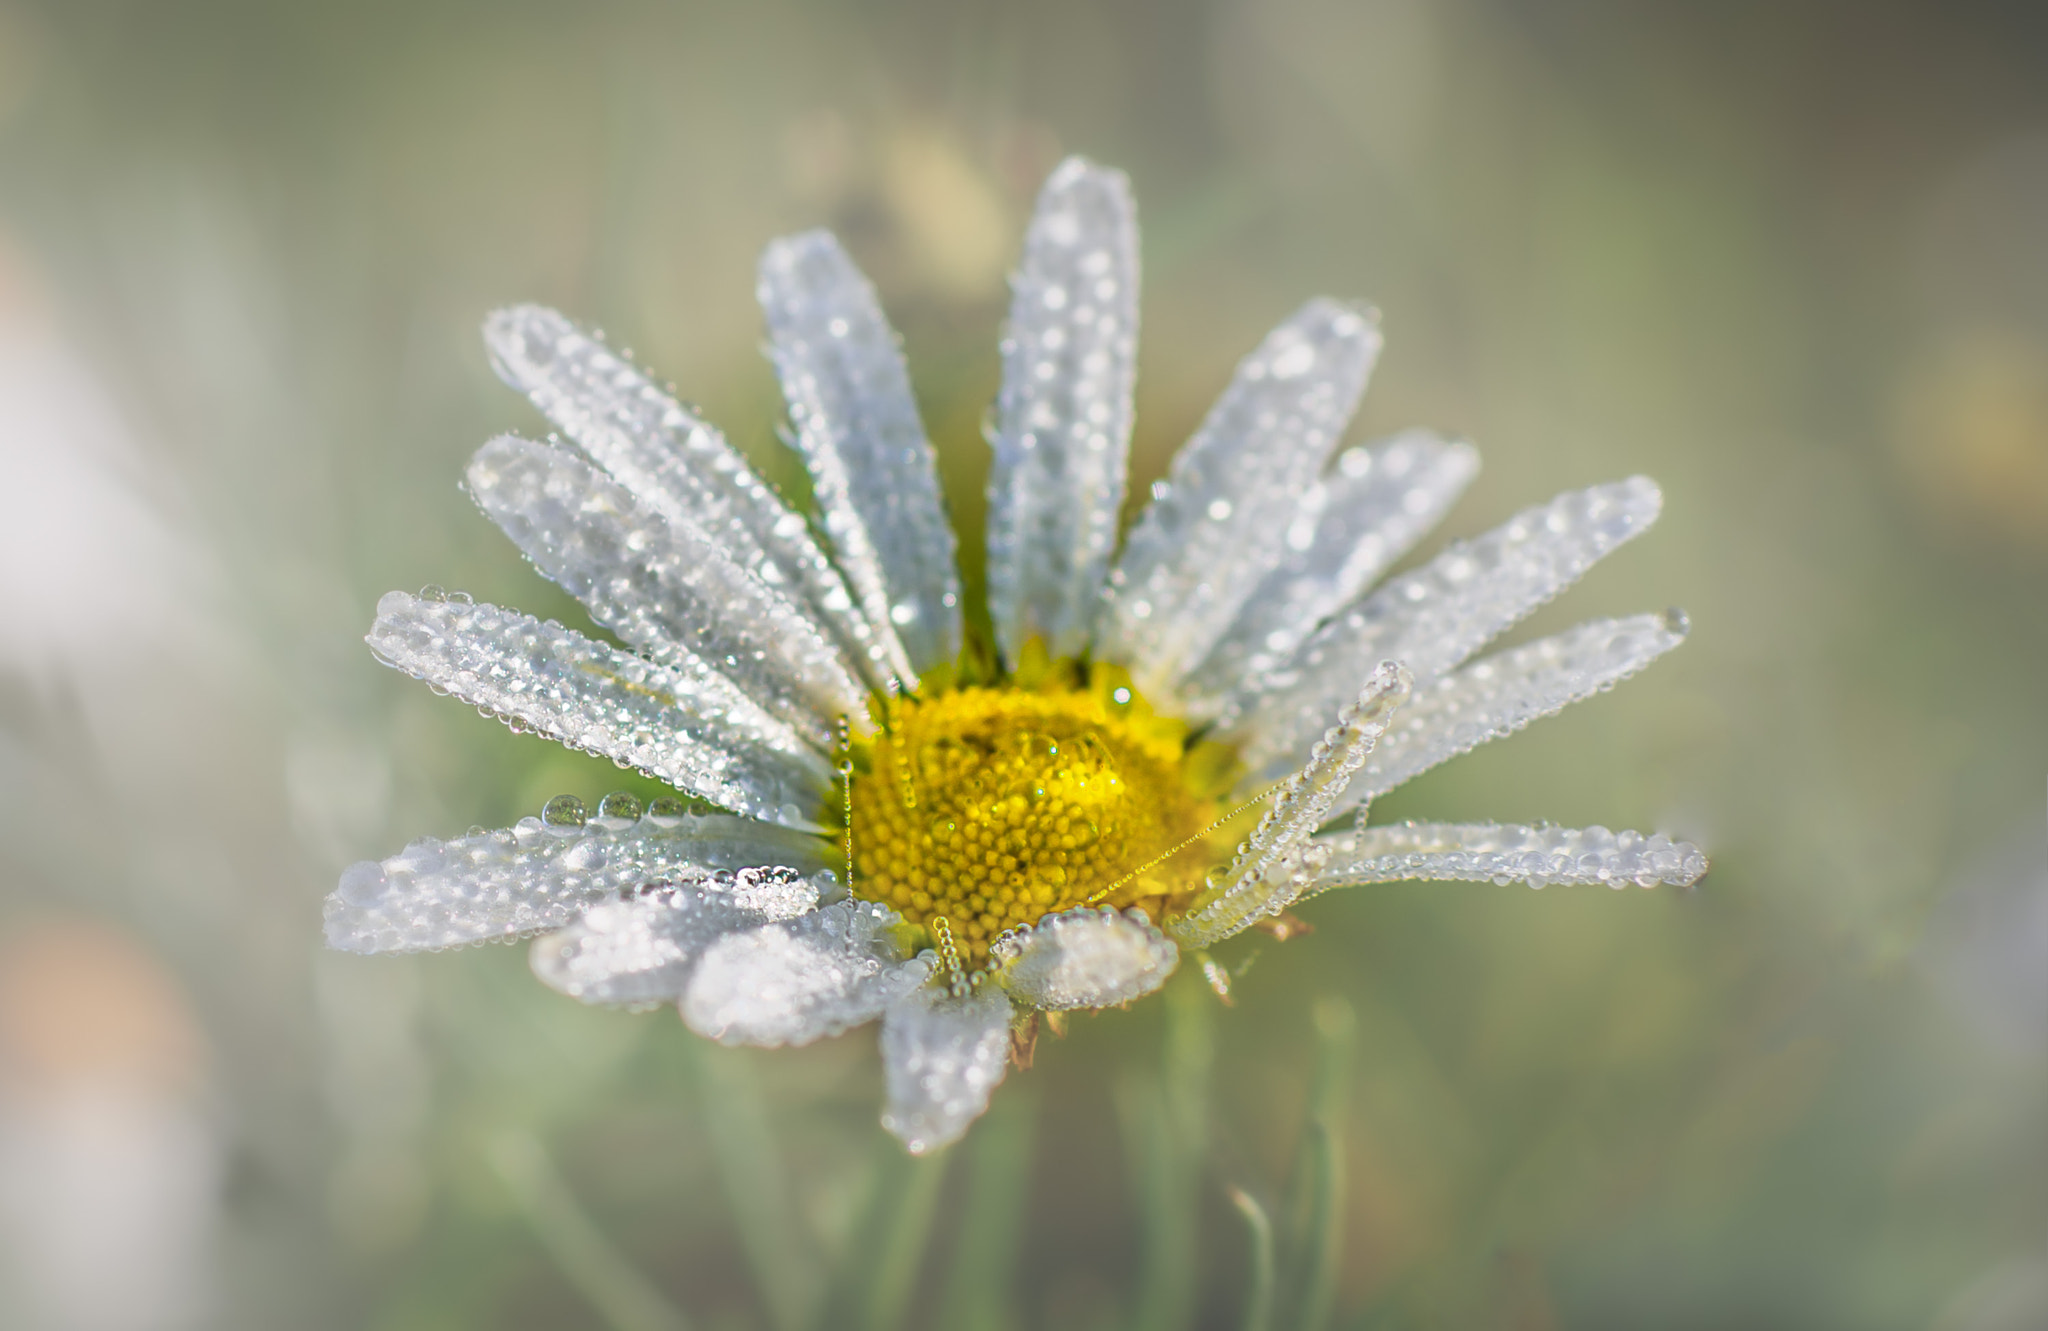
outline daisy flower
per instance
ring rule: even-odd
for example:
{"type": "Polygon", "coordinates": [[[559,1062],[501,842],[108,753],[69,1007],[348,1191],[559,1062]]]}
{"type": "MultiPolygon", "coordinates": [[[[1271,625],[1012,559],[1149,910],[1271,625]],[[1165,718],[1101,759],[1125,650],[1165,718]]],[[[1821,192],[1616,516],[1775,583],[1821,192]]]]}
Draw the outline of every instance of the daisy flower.
{"type": "Polygon", "coordinates": [[[1406,879],[1688,885],[1706,870],[1699,850],[1661,835],[1490,824],[1366,825],[1370,799],[1430,767],[1615,683],[1683,640],[1676,611],[1605,620],[1473,661],[1474,653],[1655,520],[1661,495],[1642,477],[1568,493],[1375,588],[1374,583],[1442,517],[1478,467],[1471,447],[1415,432],[1372,447],[1338,448],[1382,341],[1370,309],[1318,298],[1281,323],[1245,361],[1118,548],[1132,419],[1139,271],[1134,210],[1123,174],[1070,158],[1041,191],[1016,277],[989,440],[987,644],[966,630],[954,538],[898,344],[872,289],[830,233],[812,231],[768,246],[758,286],[792,430],[815,489],[817,524],[789,508],[714,428],[600,340],[544,307],[501,310],[484,329],[495,367],[569,442],[493,439],[469,463],[467,489],[495,523],[623,645],[437,589],[383,597],[367,642],[383,661],[504,721],[665,781],[678,798],[606,797],[593,814],[568,796],[508,829],[417,841],[390,859],[353,865],[325,904],[328,943],[360,953],[423,951],[533,934],[532,967],[549,986],[593,1004],[676,1004],[691,1030],[728,1044],[801,1045],[880,1018],[889,1129],[916,1153],[954,1141],[980,1113],[1037,1014],[1125,1004],[1158,988],[1181,960],[1330,888],[1406,879]],[[1221,829],[1262,809],[1248,836],[1221,829]]]}

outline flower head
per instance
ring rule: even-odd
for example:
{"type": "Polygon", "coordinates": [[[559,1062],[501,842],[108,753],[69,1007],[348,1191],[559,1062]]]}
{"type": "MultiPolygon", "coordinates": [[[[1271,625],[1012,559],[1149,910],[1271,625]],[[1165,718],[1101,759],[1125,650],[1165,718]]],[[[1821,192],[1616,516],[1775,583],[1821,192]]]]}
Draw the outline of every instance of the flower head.
{"type": "Polygon", "coordinates": [[[326,904],[328,942],[360,952],[428,950],[535,933],[532,967],[551,986],[590,1003],[676,1003],[692,1030],[729,1043],[803,1044],[879,1017],[889,1093],[884,1123],[915,1152],[953,1141],[982,1110],[1010,1060],[1011,1028],[1035,1012],[1120,1005],[1158,988],[1181,959],[1332,887],[1404,879],[1691,884],[1707,867],[1698,849],[1659,835],[1484,824],[1366,825],[1369,800],[1428,768],[1615,683],[1683,640],[1677,612],[1600,621],[1474,661],[1474,653],[1655,519],[1661,496],[1645,478],[1568,493],[1375,588],[1374,584],[1443,514],[1477,469],[1473,449],[1421,433],[1338,451],[1381,342],[1369,310],[1316,299],[1251,353],[1118,549],[1132,411],[1138,272],[1134,212],[1123,175],[1071,158],[1042,190],[1017,276],[990,439],[988,606],[994,644],[971,642],[936,470],[896,341],[871,288],[830,235],[818,231],[771,244],[758,277],[775,362],[818,503],[818,528],[788,508],[715,430],[630,363],[549,309],[514,307],[485,325],[495,365],[576,447],[501,437],[477,452],[466,479],[484,512],[624,646],[460,596],[387,594],[368,640],[380,658],[507,721],[659,778],[691,801],[608,796],[593,815],[567,796],[510,829],[415,844],[348,870],[326,904]],[[1241,840],[1231,818],[1262,812],[1241,840]]]}

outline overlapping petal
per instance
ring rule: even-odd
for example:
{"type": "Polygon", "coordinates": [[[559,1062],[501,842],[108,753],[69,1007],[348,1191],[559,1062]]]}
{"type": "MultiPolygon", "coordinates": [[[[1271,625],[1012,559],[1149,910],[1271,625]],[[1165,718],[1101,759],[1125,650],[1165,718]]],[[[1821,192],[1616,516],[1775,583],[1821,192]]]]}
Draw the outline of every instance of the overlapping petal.
{"type": "Polygon", "coordinates": [[[597,642],[557,624],[483,603],[429,600],[394,591],[381,599],[368,643],[381,659],[516,726],[631,767],[735,812],[788,826],[809,828],[833,773],[820,755],[721,676],[691,659],[666,667],[597,642]]]}
{"type": "Polygon", "coordinates": [[[599,900],[567,927],[535,940],[529,955],[534,972],[554,989],[586,1002],[634,1005],[678,1000],[704,952],[726,936],[808,914],[816,908],[822,891],[837,888],[829,870],[808,876],[782,866],[748,867],[732,870],[690,872],[624,890],[621,896],[599,900]]]}
{"type": "Polygon", "coordinates": [[[1661,493],[1648,478],[1637,478],[1567,493],[1545,505],[1526,510],[1477,540],[1455,544],[1424,567],[1390,581],[1311,636],[1288,662],[1237,694],[1218,723],[1222,735],[1243,744],[1242,758],[1253,775],[1267,780],[1298,765],[1324,720],[1351,697],[1367,661],[1402,660],[1418,680],[1429,680],[1457,666],[1483,644],[1563,590],[1606,554],[1648,528],[1661,508],[1661,493]]]}
{"type": "Polygon", "coordinates": [[[798,918],[728,935],[711,944],[690,977],[679,1004],[684,1020],[697,1033],[728,1044],[802,1045],[874,1019],[929,979],[934,965],[929,953],[905,959],[898,936],[899,917],[884,905],[844,900],[798,918]]]}
{"type": "Polygon", "coordinates": [[[1323,854],[1312,835],[1323,825],[1412,688],[1412,678],[1400,664],[1386,661],[1375,670],[1355,701],[1338,713],[1336,722],[1313,748],[1306,765],[1279,788],[1269,809],[1230,864],[1213,878],[1223,889],[1173,924],[1176,935],[1190,946],[1206,946],[1243,930],[1260,919],[1280,913],[1308,887],[1320,870],[1323,854]]]}
{"type": "Polygon", "coordinates": [[[1285,559],[1290,528],[1302,517],[1315,481],[1355,410],[1383,340],[1368,311],[1318,298],[1280,325],[1240,364],[1230,385],[1183,448],[1128,537],[1110,580],[1096,630],[1095,653],[1128,665],[1141,690],[1166,697],[1211,650],[1264,577],[1285,559]]]}
{"type": "Polygon", "coordinates": [[[887,686],[888,653],[801,516],[788,508],[719,432],[631,363],[556,311],[534,304],[498,310],[485,322],[485,339],[500,378],[525,394],[565,434],[635,496],[671,522],[690,525],[724,547],[732,559],[770,585],[789,590],[828,635],[860,663],[872,687],[887,686]]]}
{"type": "Polygon", "coordinates": [[[480,506],[544,573],[582,601],[595,619],[659,662],[685,655],[707,662],[820,746],[829,745],[833,718],[865,715],[866,692],[847,661],[787,596],[732,560],[720,545],[689,524],[672,524],[595,469],[564,449],[507,436],[491,441],[478,451],[466,471],[470,491],[480,506]]]}
{"type": "Polygon", "coordinates": [[[1682,614],[1667,612],[1600,620],[1473,662],[1418,689],[1333,812],[1339,813],[1398,786],[1438,764],[1612,686],[1683,642],[1688,628],[1682,614]]]}
{"type": "MultiPolygon", "coordinates": [[[[452,839],[420,838],[392,857],[353,865],[324,903],[327,943],[341,950],[366,953],[426,951],[562,928],[598,902],[652,883],[696,884],[710,891],[722,875],[763,865],[783,865],[802,876],[822,869],[825,845],[814,837],[751,819],[722,815],[648,815],[632,820],[596,818],[579,827],[549,826],[532,817],[514,827],[452,839]]],[[[794,899],[759,894],[737,896],[763,909],[781,909],[794,899]]],[[[817,892],[816,883],[789,892],[817,892]]]]}
{"type": "Polygon", "coordinates": [[[1183,704],[1193,717],[1212,718],[1232,692],[1279,666],[1330,615],[1357,597],[1439,523],[1478,470],[1478,452],[1466,443],[1447,442],[1426,431],[1411,431],[1376,446],[1351,448],[1339,455],[1330,471],[1303,495],[1300,514],[1286,527],[1283,562],[1267,574],[1210,653],[1179,687],[1183,704]]]}

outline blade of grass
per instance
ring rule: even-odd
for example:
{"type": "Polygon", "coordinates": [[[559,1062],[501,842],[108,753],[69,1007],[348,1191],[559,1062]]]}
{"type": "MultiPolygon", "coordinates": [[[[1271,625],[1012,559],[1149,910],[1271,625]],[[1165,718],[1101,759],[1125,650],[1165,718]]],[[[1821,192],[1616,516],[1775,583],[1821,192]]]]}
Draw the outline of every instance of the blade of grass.
{"type": "Polygon", "coordinates": [[[836,1285],[844,1294],[830,1299],[820,1311],[820,1325],[830,1331],[849,1324],[870,1331],[895,1331],[903,1325],[926,1249],[932,1218],[951,1152],[944,1150],[921,1158],[908,1155],[894,1138],[878,1133],[877,1165],[862,1233],[866,1239],[849,1247],[846,1267],[836,1285]]]}
{"type": "Polygon", "coordinates": [[[1167,987],[1165,1036],[1158,1082],[1150,1095],[1140,1090],[1126,1096],[1125,1131],[1138,1165],[1141,1223],[1141,1253],[1132,1325],[1136,1331],[1179,1331],[1190,1324],[1197,1295],[1194,1273],[1199,1217],[1198,1200],[1207,1140],[1207,1099],[1213,1055],[1213,1014],[1209,990],[1197,980],[1185,977],[1167,987]]]}
{"type": "Polygon", "coordinates": [[[769,1131],[764,1107],[744,1051],[728,1049],[692,1038],[685,1043],[697,1088],[701,1117],[713,1149],[714,1162],[759,1294],[777,1331],[802,1331],[813,1315],[819,1291],[819,1264],[797,1210],[780,1150],[769,1131]]]}
{"type": "Polygon", "coordinates": [[[490,1161],[533,1232],[567,1280],[594,1307],[613,1331],[687,1331],[689,1324],[684,1314],[613,1246],[578,1203],[538,1141],[524,1132],[510,1132],[497,1137],[490,1146],[490,1161]]]}
{"type": "Polygon", "coordinates": [[[1008,1306],[1028,1199],[1038,1092],[1033,1084],[1005,1088],[967,1143],[969,1172],[966,1205],[938,1324],[952,1331],[999,1331],[1009,1324],[1008,1306]]]}
{"type": "Polygon", "coordinates": [[[1310,1092],[1309,1110],[1296,1175],[1305,1188],[1295,1259],[1296,1312],[1291,1324],[1295,1331],[1326,1331],[1333,1315],[1342,1244],[1345,1163],[1343,1153],[1343,1121],[1348,1095],[1352,1047],[1356,1028],[1356,1016],[1347,1001],[1333,997],[1320,1000],[1312,1011],[1318,1042],[1316,1069],[1310,1092]]]}
{"type": "Polygon", "coordinates": [[[1248,1274],[1246,1300],[1242,1323],[1243,1331],[1270,1331],[1275,1278],[1273,1228],[1265,1209],[1246,1191],[1232,1184],[1227,1190],[1231,1201],[1246,1222],[1248,1241],[1248,1274]]]}
{"type": "Polygon", "coordinates": [[[948,1162],[945,1154],[906,1158],[907,1172],[870,1287],[866,1324],[870,1331],[895,1331],[902,1326],[928,1242],[931,1223],[948,1162]]]}

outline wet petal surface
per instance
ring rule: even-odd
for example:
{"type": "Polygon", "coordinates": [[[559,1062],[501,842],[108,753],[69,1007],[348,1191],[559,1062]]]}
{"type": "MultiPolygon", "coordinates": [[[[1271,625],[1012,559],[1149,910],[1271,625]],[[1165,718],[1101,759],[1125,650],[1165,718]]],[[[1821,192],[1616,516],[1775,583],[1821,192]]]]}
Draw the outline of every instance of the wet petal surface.
{"type": "Polygon", "coordinates": [[[394,591],[381,599],[368,643],[382,660],[515,726],[627,765],[737,813],[807,829],[834,777],[828,763],[782,722],[768,715],[720,675],[688,661],[669,668],[584,637],[565,627],[484,603],[427,600],[394,591]]]}
{"type": "Polygon", "coordinates": [[[1040,194],[1015,277],[992,441],[994,452],[988,485],[987,560],[990,610],[1000,650],[1013,665],[1027,639],[1041,637],[1055,656],[1077,654],[1085,644],[1117,533],[1118,514],[1124,496],[1135,371],[1139,274],[1134,209],[1125,175],[1072,157],[1055,170],[1040,194]]]}
{"type": "Polygon", "coordinates": [[[805,457],[822,520],[841,569],[906,684],[914,685],[916,672],[956,659],[961,645],[961,606],[954,537],[944,509],[933,450],[921,424],[901,350],[873,289],[830,232],[816,231],[772,242],[761,259],[757,291],[768,322],[773,357],[789,409],[796,444],[805,457]]]}
{"type": "Polygon", "coordinates": [[[1157,990],[1173,972],[1178,960],[1178,947],[1140,912],[1121,913],[1106,909],[1084,909],[1048,916],[1014,944],[1015,959],[1003,973],[1003,982],[1014,1001],[1045,1010],[1105,1007],[1129,1002],[1157,990]]]}
{"type": "MultiPolygon", "coordinates": [[[[710,883],[716,875],[761,866],[784,866],[804,877],[822,870],[829,847],[813,836],[730,815],[647,815],[630,821],[598,817],[577,826],[551,826],[531,817],[512,827],[453,839],[421,838],[387,859],[351,865],[324,904],[327,942],[338,949],[362,953],[426,951],[562,928],[595,903],[657,883],[710,883]]],[[[759,895],[732,897],[762,909],[787,907],[759,895]]]]}
{"type": "Polygon", "coordinates": [[[1709,862],[1697,846],[1665,836],[1593,827],[1583,829],[1503,824],[1452,824],[1412,822],[1330,834],[1316,839],[1330,853],[1312,891],[1404,880],[1523,882],[1535,888],[1551,884],[1602,884],[1612,887],[1669,885],[1689,886],[1705,874],[1709,862]]]}
{"type": "Polygon", "coordinates": [[[1011,1002],[998,987],[986,983],[960,998],[932,985],[920,986],[889,1007],[881,1042],[888,1101],[881,1123],[916,1155],[956,1141],[986,1108],[989,1096],[1007,1071],[1011,1002]]]}

